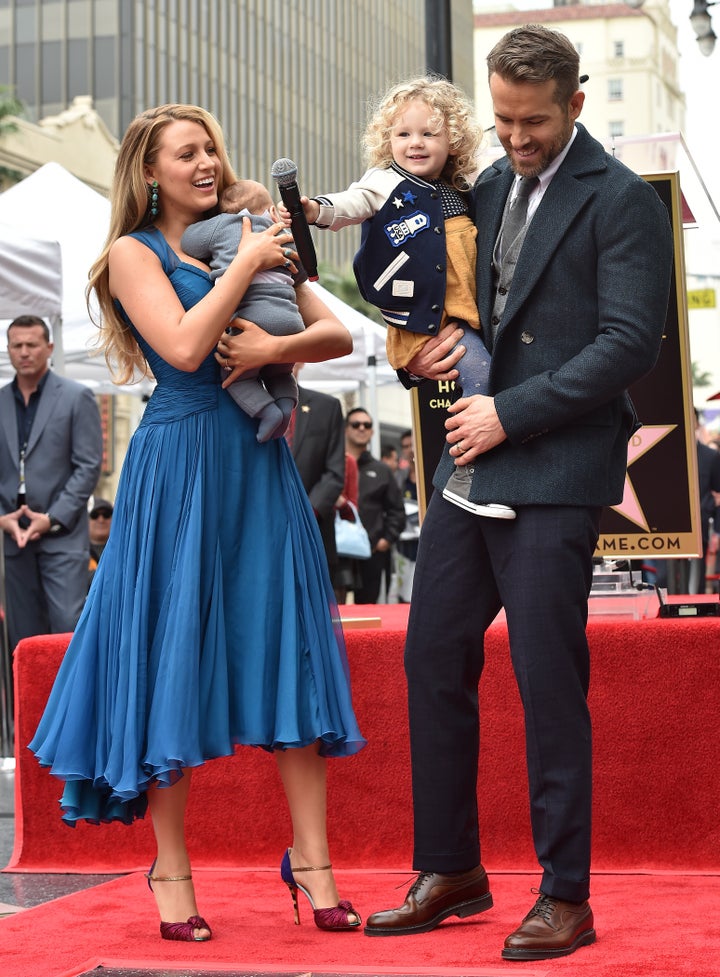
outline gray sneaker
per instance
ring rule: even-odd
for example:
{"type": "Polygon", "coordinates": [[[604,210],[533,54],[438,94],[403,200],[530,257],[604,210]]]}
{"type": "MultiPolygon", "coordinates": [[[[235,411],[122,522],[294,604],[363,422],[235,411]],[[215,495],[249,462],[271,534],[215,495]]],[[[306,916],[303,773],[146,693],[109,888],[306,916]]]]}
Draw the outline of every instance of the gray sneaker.
{"type": "Polygon", "coordinates": [[[516,512],[510,507],[502,504],[492,503],[475,503],[470,501],[469,496],[475,469],[473,465],[456,466],[442,493],[444,499],[474,514],[491,518],[516,519],[516,512]]]}

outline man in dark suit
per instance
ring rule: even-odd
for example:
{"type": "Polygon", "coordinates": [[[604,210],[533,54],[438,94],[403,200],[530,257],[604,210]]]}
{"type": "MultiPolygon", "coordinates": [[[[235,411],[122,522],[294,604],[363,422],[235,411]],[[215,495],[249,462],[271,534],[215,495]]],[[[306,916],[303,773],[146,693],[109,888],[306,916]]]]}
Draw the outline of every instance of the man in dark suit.
{"type": "Polygon", "coordinates": [[[345,419],[345,436],[346,450],[357,462],[359,480],[358,495],[358,508],[361,521],[369,536],[373,552],[370,558],[359,562],[360,585],[354,589],[355,604],[377,604],[384,584],[384,597],[389,589],[392,566],[392,550],[406,524],[405,508],[401,492],[393,472],[385,463],[373,457],[369,449],[372,437],[373,423],[369,414],[363,407],[356,407],[348,412],[345,419]]]}
{"type": "MultiPolygon", "coordinates": [[[[344,421],[340,401],[334,396],[299,386],[298,391],[299,399],[291,421],[291,427],[287,436],[298,471],[317,519],[333,584],[338,561],[335,540],[334,524],[335,504],[343,490],[345,475],[345,452],[344,421]]],[[[297,375],[302,364],[296,364],[294,371],[297,375]]]]}
{"type": "MultiPolygon", "coordinates": [[[[587,704],[589,657],[585,628],[601,507],[622,501],[628,438],[637,421],[626,389],[655,365],[665,324],[672,260],[672,237],[667,213],[652,187],[608,154],[576,121],[583,106],[577,53],[567,37],[531,24],[507,33],[487,58],[497,134],[507,156],[481,173],[475,188],[478,305],[486,339],[492,349],[491,395],[462,398],[450,407],[445,450],[433,483],[441,491],[455,465],[467,466],[472,476],[468,502],[499,501],[516,510],[516,520],[488,519],[433,493],[421,530],[406,647],[414,811],[414,868],[420,873],[400,908],[371,915],[365,928],[369,935],[425,932],[449,916],[469,916],[491,907],[492,899],[480,856],[477,802],[479,731],[477,687],[483,668],[483,635],[502,607],[506,613],[514,669],[524,708],[532,833],[542,873],[536,903],[505,943],[501,956],[514,961],[563,957],[596,939],[590,902],[591,727],[587,704]],[[517,231],[504,233],[516,195],[522,197],[520,177],[530,178],[527,212],[517,231]]],[[[409,364],[410,378],[454,379],[452,347],[458,332],[449,325],[409,364]]],[[[503,785],[480,785],[485,795],[503,785]]]]}
{"type": "Polygon", "coordinates": [[[12,382],[0,390],[0,528],[4,533],[4,564],[8,634],[10,651],[22,638],[37,634],[73,631],[83,606],[87,590],[89,549],[87,501],[97,482],[102,461],[102,440],[99,412],[92,392],[82,385],[53,373],[48,366],[53,347],[48,328],[43,319],[29,315],[16,318],[8,328],[8,352],[16,374],[12,382]]]}

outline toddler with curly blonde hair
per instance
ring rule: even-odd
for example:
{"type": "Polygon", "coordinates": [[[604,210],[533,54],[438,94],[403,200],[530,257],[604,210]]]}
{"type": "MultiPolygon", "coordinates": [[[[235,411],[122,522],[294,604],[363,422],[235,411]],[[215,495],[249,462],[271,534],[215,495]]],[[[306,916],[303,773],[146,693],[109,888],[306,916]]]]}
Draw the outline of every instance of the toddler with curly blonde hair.
{"type": "MultiPolygon", "coordinates": [[[[396,84],[379,99],[372,112],[362,141],[365,160],[369,167],[360,179],[341,192],[301,198],[306,220],[317,227],[337,230],[352,224],[362,224],[361,244],[352,265],[362,297],[379,309],[387,325],[387,351],[390,365],[403,372],[424,345],[449,322],[455,322],[465,331],[461,342],[466,351],[456,365],[459,374],[457,382],[465,396],[489,393],[490,355],[483,341],[476,296],[476,229],[472,212],[471,184],[477,170],[477,158],[483,134],[466,94],[445,78],[427,75],[396,84]]],[[[443,494],[446,499],[464,507],[472,471],[466,466],[454,475],[443,494]]],[[[482,514],[500,518],[515,518],[510,507],[488,504],[482,514]]],[[[291,215],[280,205],[280,214],[287,223],[291,215]]]]}

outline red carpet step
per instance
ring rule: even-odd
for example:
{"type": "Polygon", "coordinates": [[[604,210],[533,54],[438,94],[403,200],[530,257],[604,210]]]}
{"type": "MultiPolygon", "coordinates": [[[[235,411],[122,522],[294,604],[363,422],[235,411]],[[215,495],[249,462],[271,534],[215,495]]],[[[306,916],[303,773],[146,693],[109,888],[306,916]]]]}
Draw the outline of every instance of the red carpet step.
{"type": "MultiPolygon", "coordinates": [[[[595,741],[594,870],[713,872],[720,870],[720,794],[717,777],[720,766],[720,683],[717,675],[720,646],[720,619],[591,619],[588,631],[592,657],[591,703],[595,741]]],[[[412,834],[405,681],[402,661],[407,609],[405,605],[346,608],[356,616],[381,616],[383,627],[346,630],[356,712],[369,744],[357,757],[330,762],[329,780],[331,844],[335,866],[348,869],[404,869],[410,865],[412,834]]],[[[17,737],[16,798],[16,847],[7,871],[114,873],[146,869],[154,855],[149,820],[128,827],[117,825],[67,827],[59,819],[60,784],[38,765],[25,746],[33,734],[70,636],[45,636],[20,642],[15,657],[17,737]]],[[[189,811],[190,849],[196,868],[275,865],[292,836],[273,757],[246,747],[233,757],[214,761],[195,771],[189,811]]],[[[510,665],[505,624],[496,622],[487,634],[487,669],[481,683],[482,747],[479,787],[484,862],[489,870],[536,870],[530,835],[521,707],[510,665]]],[[[649,890],[647,916],[655,914],[649,890]]]]}
{"type": "MultiPolygon", "coordinates": [[[[176,973],[185,977],[196,971],[222,971],[235,975],[374,974],[462,975],[466,977],[500,977],[512,974],[531,977],[717,977],[720,942],[716,921],[720,907],[720,877],[676,874],[599,875],[594,878],[592,898],[598,941],[567,958],[531,963],[505,962],[499,957],[503,942],[533,903],[534,874],[491,874],[495,906],[477,917],[449,919],[431,933],[407,937],[369,938],[360,932],[324,933],[315,927],[308,907],[301,904],[301,926],[294,926],[289,894],[275,870],[239,870],[196,871],[196,890],[201,911],[214,928],[213,940],[202,944],[173,943],[160,940],[155,908],[144,878],[136,873],[0,920],[3,977],[71,977],[100,967],[176,973]]],[[[408,876],[403,874],[340,871],[337,876],[341,894],[350,898],[363,916],[403,900],[408,876]]]]}

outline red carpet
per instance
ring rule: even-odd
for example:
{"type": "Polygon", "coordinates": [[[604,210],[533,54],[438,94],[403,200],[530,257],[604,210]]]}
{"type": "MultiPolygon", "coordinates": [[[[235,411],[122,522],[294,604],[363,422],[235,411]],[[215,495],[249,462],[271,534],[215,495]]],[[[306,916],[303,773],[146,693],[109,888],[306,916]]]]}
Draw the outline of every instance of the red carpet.
{"type": "MultiPolygon", "coordinates": [[[[720,948],[717,919],[720,908],[720,876],[646,875],[597,875],[592,886],[598,942],[564,959],[518,964],[500,959],[503,940],[532,904],[534,876],[501,873],[490,877],[496,906],[482,915],[463,920],[448,920],[432,933],[409,937],[369,938],[358,932],[329,934],[316,930],[306,903],[301,903],[301,927],[293,926],[290,895],[276,872],[223,870],[196,872],[196,889],[201,910],[214,928],[213,940],[198,945],[160,941],[152,897],[142,876],[137,874],[103,884],[0,921],[3,977],[70,977],[99,966],[175,970],[225,970],[229,973],[270,971],[290,973],[435,974],[460,973],[466,977],[566,975],[570,977],[717,977],[720,948]]],[[[363,916],[402,901],[408,876],[342,871],[337,873],[341,894],[350,897],[363,916]]]]}
{"type": "MultiPolygon", "coordinates": [[[[717,678],[720,619],[591,619],[589,630],[593,667],[590,695],[595,739],[594,870],[673,870],[717,873],[720,869],[720,736],[720,684],[717,678]]],[[[382,616],[383,628],[346,631],[356,712],[370,745],[356,757],[331,763],[329,776],[331,844],[335,865],[342,869],[403,869],[410,865],[412,830],[403,653],[406,606],[347,608],[347,613],[382,616]]],[[[154,854],[149,820],[132,826],[65,826],[59,819],[60,784],[38,765],[24,745],[32,737],[68,637],[50,636],[22,641],[15,654],[17,738],[16,799],[16,847],[7,870],[17,872],[116,872],[146,870],[154,854]]],[[[290,839],[289,821],[272,756],[246,748],[236,757],[214,761],[195,772],[189,812],[190,850],[196,867],[268,866],[274,864],[290,839]]],[[[488,633],[486,673],[481,684],[483,750],[479,792],[483,838],[483,859],[489,871],[536,870],[530,839],[521,709],[510,667],[505,624],[495,624],[488,633]]],[[[649,897],[647,915],[655,914],[649,897]]]]}

